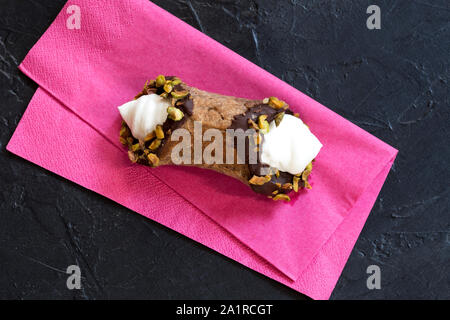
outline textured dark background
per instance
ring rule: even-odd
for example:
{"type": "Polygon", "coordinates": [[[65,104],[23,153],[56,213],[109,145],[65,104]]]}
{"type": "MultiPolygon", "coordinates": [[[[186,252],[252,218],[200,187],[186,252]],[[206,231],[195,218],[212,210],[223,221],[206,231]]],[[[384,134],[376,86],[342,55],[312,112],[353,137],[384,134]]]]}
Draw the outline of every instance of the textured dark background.
{"type": "MultiPolygon", "coordinates": [[[[449,98],[450,8],[448,0],[389,0],[303,1],[299,0],[207,1],[157,0],[157,4],[340,114],[401,151],[332,295],[332,299],[450,298],[450,243],[449,98]],[[373,264],[381,266],[382,290],[368,290],[366,286],[366,267],[373,264]],[[371,3],[381,6],[382,30],[368,30],[366,9],[371,3]]],[[[36,88],[35,84],[18,71],[17,66],[53,20],[64,4],[64,0],[0,0],[0,167],[0,298],[192,298],[299,299],[303,296],[112,202],[8,153],[5,148],[36,88]],[[79,264],[83,273],[83,290],[67,291],[65,269],[72,264],[79,264]]]]}

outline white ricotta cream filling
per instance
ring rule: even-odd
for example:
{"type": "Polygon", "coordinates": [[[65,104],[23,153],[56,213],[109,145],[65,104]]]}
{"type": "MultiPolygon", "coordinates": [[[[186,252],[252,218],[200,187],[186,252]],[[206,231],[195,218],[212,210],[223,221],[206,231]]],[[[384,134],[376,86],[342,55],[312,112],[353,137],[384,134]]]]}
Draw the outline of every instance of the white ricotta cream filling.
{"type": "Polygon", "coordinates": [[[146,137],[146,135],[154,131],[157,125],[161,125],[166,121],[168,114],[167,109],[170,105],[169,101],[155,94],[151,94],[149,95],[144,95],[137,99],[124,104],[118,108],[123,120],[126,122],[132,133],[135,138],[142,140],[146,137]]]}
{"type": "Polygon", "coordinates": [[[274,120],[271,122],[269,132],[264,135],[264,139],[262,145],[261,161],[266,164],[281,171],[288,172],[295,175],[301,173],[306,167],[318,154],[322,146],[319,140],[314,136],[306,125],[298,118],[294,116],[286,114],[277,127],[274,120]]]}

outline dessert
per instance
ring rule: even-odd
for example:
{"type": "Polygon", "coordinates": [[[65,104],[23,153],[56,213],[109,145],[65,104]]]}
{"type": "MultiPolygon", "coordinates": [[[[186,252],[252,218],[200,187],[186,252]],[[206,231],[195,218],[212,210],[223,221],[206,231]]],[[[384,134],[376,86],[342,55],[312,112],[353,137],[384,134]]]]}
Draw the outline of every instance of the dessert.
{"type": "Polygon", "coordinates": [[[221,95],[205,91],[189,86],[176,77],[159,75],[155,80],[147,82],[141,92],[131,101],[118,108],[123,120],[120,132],[120,142],[128,148],[128,156],[132,162],[155,167],[162,165],[188,165],[214,170],[237,179],[250,186],[254,191],[276,200],[290,201],[289,193],[304,188],[311,188],[308,177],[312,169],[312,162],[319,152],[322,145],[295,113],[291,111],[286,103],[274,97],[266,98],[262,100],[253,100],[221,95]]]}

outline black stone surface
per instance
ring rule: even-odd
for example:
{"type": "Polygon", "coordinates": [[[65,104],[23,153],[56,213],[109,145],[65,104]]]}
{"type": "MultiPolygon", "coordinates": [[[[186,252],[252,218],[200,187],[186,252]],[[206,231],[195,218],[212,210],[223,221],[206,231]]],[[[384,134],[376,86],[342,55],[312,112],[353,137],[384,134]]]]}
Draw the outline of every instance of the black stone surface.
{"type": "MultiPolygon", "coordinates": [[[[157,4],[335,111],[401,151],[332,295],[332,299],[450,299],[450,195],[449,146],[450,6],[448,0],[373,0],[320,1],[157,0],[157,4]],[[373,263],[381,267],[381,290],[368,290],[366,268],[373,263]],[[372,3],[381,7],[381,30],[368,30],[366,9],[372,3]]],[[[0,298],[38,298],[87,299],[106,298],[299,299],[303,296],[161,226],[7,152],[5,148],[36,88],[34,83],[17,70],[18,65],[64,5],[63,0],[0,0],[0,167],[1,194],[0,213],[0,298]],[[65,268],[77,263],[82,269],[82,290],[67,291],[65,268]]]]}

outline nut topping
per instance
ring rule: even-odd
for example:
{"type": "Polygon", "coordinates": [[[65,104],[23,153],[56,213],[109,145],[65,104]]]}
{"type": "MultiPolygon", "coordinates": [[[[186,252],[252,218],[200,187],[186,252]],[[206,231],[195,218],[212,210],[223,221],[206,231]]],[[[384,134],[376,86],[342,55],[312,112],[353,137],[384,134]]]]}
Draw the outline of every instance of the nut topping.
{"type": "Polygon", "coordinates": [[[189,93],[189,92],[185,90],[181,91],[176,91],[176,90],[171,92],[172,97],[173,97],[177,99],[182,99],[186,97],[189,93]]]}
{"type": "Polygon", "coordinates": [[[150,144],[149,149],[153,151],[157,149],[161,145],[161,141],[160,139],[156,139],[150,144]]]}
{"type": "Polygon", "coordinates": [[[167,108],[168,116],[169,118],[175,121],[179,121],[184,118],[184,113],[179,109],[175,107],[170,106],[167,108]]]}
{"type": "Polygon", "coordinates": [[[159,164],[159,159],[155,154],[151,153],[150,152],[147,156],[147,158],[149,162],[153,167],[157,167],[159,164]]]}
{"type": "Polygon", "coordinates": [[[276,109],[279,109],[284,107],[285,105],[285,103],[277,98],[275,97],[270,97],[268,103],[270,106],[276,109]]]}
{"type": "Polygon", "coordinates": [[[299,186],[299,182],[300,178],[299,177],[295,177],[294,175],[293,180],[293,190],[296,192],[298,192],[299,186]]]}
{"type": "Polygon", "coordinates": [[[164,139],[164,135],[165,136],[161,125],[157,125],[155,131],[156,137],[159,139],[164,139]]]}
{"type": "Polygon", "coordinates": [[[275,123],[277,127],[278,127],[281,122],[283,118],[285,113],[283,112],[279,113],[278,113],[275,118],[274,121],[275,119],[275,123]]]}
{"type": "Polygon", "coordinates": [[[166,81],[166,83],[165,83],[163,88],[166,93],[170,93],[173,89],[173,85],[171,81],[166,81]]]}
{"type": "Polygon", "coordinates": [[[155,136],[155,131],[151,131],[153,132],[148,133],[146,137],[144,138],[144,142],[146,142],[150,141],[155,138],[156,134],[155,136]]]}
{"type": "Polygon", "coordinates": [[[128,152],[128,156],[130,160],[132,163],[136,163],[137,161],[137,157],[135,153],[130,150],[128,152]]]}
{"type": "Polygon", "coordinates": [[[131,146],[131,150],[134,152],[138,151],[140,149],[140,145],[139,143],[135,143],[137,144],[134,144],[131,146]]]}
{"type": "Polygon", "coordinates": [[[165,77],[163,76],[165,75],[159,75],[156,79],[155,83],[156,87],[159,87],[164,86],[164,85],[166,81],[165,77]]]}
{"type": "Polygon", "coordinates": [[[261,132],[261,133],[265,134],[269,132],[269,122],[265,119],[267,119],[267,115],[260,115],[258,119],[258,125],[261,132]]]}
{"type": "Polygon", "coordinates": [[[270,181],[271,180],[271,176],[269,175],[267,175],[263,177],[254,175],[249,181],[250,184],[257,185],[262,185],[270,181]]]}
{"type": "Polygon", "coordinates": [[[289,196],[285,194],[281,193],[277,194],[273,197],[273,200],[277,201],[280,200],[289,201],[291,200],[289,196]]]}

